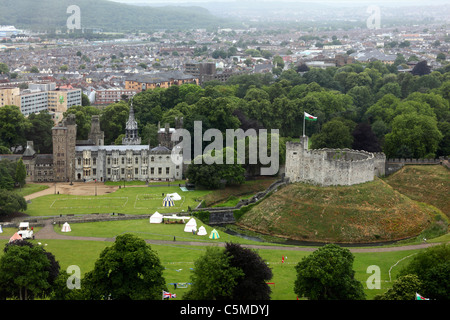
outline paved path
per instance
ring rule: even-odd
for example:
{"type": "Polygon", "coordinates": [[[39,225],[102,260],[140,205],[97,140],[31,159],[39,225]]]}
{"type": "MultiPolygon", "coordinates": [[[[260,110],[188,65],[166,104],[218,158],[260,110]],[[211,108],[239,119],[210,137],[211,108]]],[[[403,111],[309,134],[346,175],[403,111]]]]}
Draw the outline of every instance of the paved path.
{"type": "MultiPolygon", "coordinates": [[[[103,241],[114,242],[116,238],[94,237],[84,237],[65,235],[61,235],[54,231],[54,227],[51,221],[47,221],[44,227],[41,228],[35,235],[36,240],[52,239],[59,240],[74,240],[97,241],[103,241]]],[[[423,244],[394,247],[384,247],[362,248],[352,247],[347,249],[354,253],[375,252],[381,252],[402,251],[422,249],[437,245],[441,243],[423,243],[423,244]]],[[[244,244],[241,246],[254,249],[280,250],[289,251],[302,251],[311,252],[317,249],[317,247],[278,246],[255,245],[244,244]]],[[[179,245],[202,246],[208,245],[213,246],[223,246],[226,244],[221,242],[215,243],[196,242],[184,241],[175,241],[177,242],[161,240],[146,240],[147,243],[152,244],[172,245],[175,243],[179,245]]],[[[4,236],[0,236],[0,239],[9,239],[9,237],[4,236]]]]}

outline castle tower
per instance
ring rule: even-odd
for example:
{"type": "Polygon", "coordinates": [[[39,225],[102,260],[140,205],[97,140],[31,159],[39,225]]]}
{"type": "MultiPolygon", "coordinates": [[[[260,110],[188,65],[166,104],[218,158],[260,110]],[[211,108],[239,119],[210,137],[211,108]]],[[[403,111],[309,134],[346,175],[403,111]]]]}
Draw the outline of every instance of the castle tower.
{"type": "Polygon", "coordinates": [[[125,136],[122,141],[123,146],[124,145],[140,145],[141,143],[141,139],[138,135],[138,127],[137,122],[135,119],[134,110],[131,102],[129,117],[129,118],[126,124],[125,135],[125,136]]]}
{"type": "Polygon", "coordinates": [[[104,133],[100,128],[100,120],[98,115],[93,115],[91,121],[91,129],[88,135],[88,139],[92,141],[93,142],[95,146],[99,146],[104,145],[104,133]]]}
{"type": "Polygon", "coordinates": [[[77,132],[75,118],[75,114],[69,114],[65,119],[56,126],[52,128],[53,152],[53,164],[54,180],[60,182],[68,182],[74,180],[74,161],[75,157],[76,135],[77,132]]]}

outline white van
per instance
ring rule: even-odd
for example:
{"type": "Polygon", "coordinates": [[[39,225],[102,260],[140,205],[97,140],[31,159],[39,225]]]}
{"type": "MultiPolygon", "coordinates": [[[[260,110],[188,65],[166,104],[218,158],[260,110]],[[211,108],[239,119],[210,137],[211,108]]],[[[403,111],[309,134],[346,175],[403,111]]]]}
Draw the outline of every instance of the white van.
{"type": "Polygon", "coordinates": [[[33,231],[34,230],[31,230],[29,226],[29,222],[21,222],[19,225],[19,229],[18,234],[21,235],[22,239],[30,239],[34,238],[33,231]]]}

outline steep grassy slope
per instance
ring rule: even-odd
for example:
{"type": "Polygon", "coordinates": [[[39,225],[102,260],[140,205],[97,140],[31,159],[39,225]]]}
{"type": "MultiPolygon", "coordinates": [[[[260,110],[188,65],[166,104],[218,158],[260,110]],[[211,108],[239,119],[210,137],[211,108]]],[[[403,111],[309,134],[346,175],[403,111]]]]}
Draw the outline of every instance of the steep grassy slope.
{"type": "Polygon", "coordinates": [[[418,234],[430,225],[438,211],[410,199],[395,190],[382,180],[376,179],[375,181],[348,187],[341,186],[335,187],[322,187],[299,183],[291,184],[274,193],[256,205],[239,219],[238,225],[264,233],[295,239],[309,241],[336,242],[374,242],[396,240],[414,236],[418,234]]]}
{"type": "Polygon", "coordinates": [[[426,203],[435,206],[450,218],[450,170],[443,166],[437,165],[432,165],[410,166],[408,165],[392,175],[385,178],[385,181],[396,190],[414,200],[426,203]]]}

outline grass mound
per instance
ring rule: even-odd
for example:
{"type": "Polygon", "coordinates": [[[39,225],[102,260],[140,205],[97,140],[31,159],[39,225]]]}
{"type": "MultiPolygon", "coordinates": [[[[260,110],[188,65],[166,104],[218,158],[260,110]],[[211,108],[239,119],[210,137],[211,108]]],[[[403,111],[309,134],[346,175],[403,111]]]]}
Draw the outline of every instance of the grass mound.
{"type": "Polygon", "coordinates": [[[259,232],[298,240],[311,241],[345,243],[364,243],[396,240],[416,236],[429,226],[439,212],[432,207],[424,205],[412,200],[395,190],[382,180],[377,179],[371,182],[350,186],[323,187],[300,183],[290,184],[271,195],[253,207],[238,220],[239,225],[259,232]]]}
{"type": "Polygon", "coordinates": [[[396,190],[414,200],[426,203],[435,206],[450,218],[450,202],[449,198],[450,192],[450,170],[443,166],[437,165],[425,165],[417,166],[407,165],[399,171],[386,178],[384,180],[396,190]]]}

